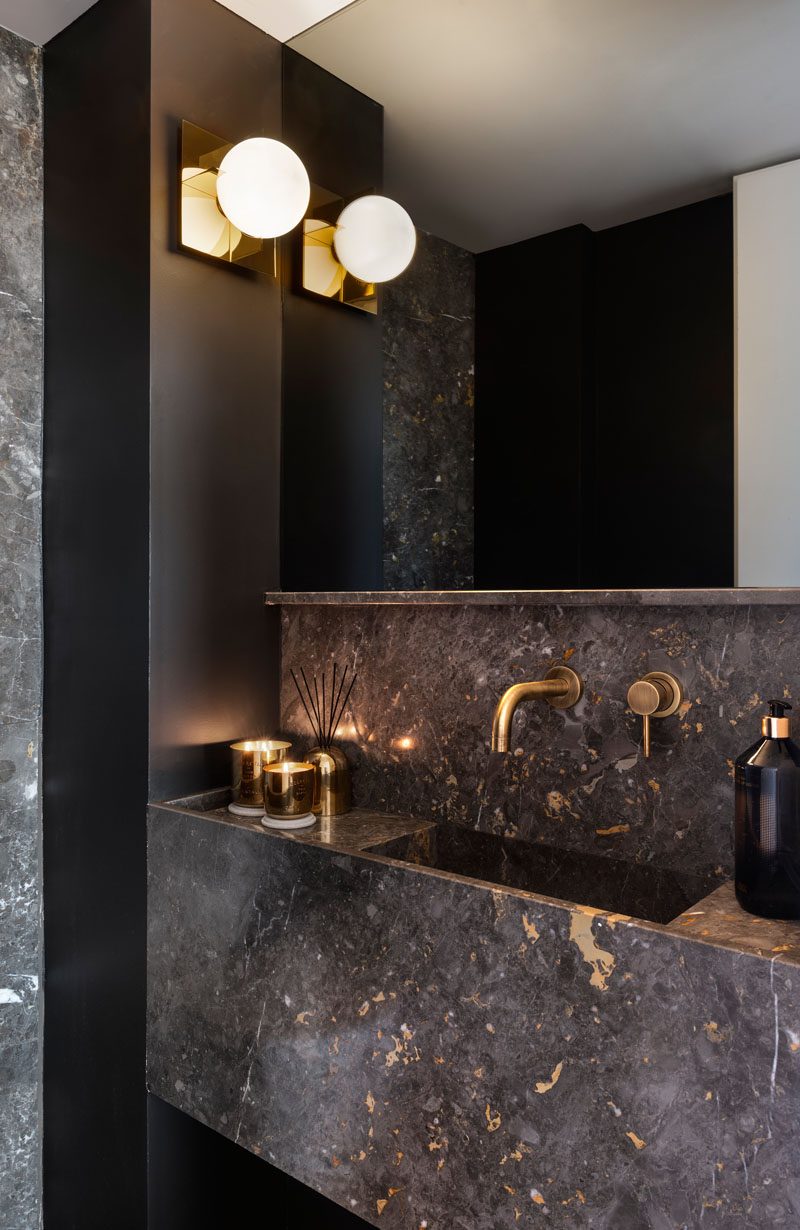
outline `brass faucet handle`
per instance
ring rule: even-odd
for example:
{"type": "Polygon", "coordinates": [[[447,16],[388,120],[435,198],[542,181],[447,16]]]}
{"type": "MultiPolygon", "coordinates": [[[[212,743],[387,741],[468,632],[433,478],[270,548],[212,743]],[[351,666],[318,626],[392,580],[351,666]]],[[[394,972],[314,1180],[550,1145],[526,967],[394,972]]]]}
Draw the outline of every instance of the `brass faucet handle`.
{"type": "Polygon", "coordinates": [[[627,696],[628,704],[632,711],[643,718],[643,753],[645,758],[649,758],[651,753],[650,728],[650,719],[667,717],[675,713],[682,702],[682,690],[680,682],[672,675],[659,671],[649,673],[642,679],[637,681],[629,688],[627,696]]]}
{"type": "Polygon", "coordinates": [[[632,711],[639,716],[648,717],[656,713],[662,701],[662,694],[653,682],[643,679],[632,684],[627,695],[628,704],[632,711]]]}

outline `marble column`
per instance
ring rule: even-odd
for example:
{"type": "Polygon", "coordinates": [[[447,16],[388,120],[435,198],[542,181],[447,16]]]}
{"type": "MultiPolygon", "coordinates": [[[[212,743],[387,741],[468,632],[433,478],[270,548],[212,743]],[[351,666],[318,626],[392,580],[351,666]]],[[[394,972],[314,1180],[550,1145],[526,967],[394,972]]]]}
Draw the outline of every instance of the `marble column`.
{"type": "Polygon", "coordinates": [[[41,976],[41,814],[39,776],[41,721],[41,445],[42,398],[42,126],[40,49],[0,28],[0,1039],[0,1226],[5,1230],[27,1230],[40,1226],[41,976]]]}

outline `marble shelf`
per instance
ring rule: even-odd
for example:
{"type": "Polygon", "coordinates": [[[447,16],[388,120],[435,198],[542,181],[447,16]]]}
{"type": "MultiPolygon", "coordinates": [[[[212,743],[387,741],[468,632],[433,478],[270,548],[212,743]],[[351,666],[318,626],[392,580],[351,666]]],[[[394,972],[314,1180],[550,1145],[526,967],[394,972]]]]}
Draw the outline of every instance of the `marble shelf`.
{"type": "Polygon", "coordinates": [[[800,588],[731,588],[727,589],[662,589],[607,590],[595,589],[553,590],[424,590],[400,591],[266,591],[263,599],[266,606],[367,606],[371,605],[480,606],[556,606],[587,607],[606,606],[709,607],[784,606],[800,604],[800,588]]]}

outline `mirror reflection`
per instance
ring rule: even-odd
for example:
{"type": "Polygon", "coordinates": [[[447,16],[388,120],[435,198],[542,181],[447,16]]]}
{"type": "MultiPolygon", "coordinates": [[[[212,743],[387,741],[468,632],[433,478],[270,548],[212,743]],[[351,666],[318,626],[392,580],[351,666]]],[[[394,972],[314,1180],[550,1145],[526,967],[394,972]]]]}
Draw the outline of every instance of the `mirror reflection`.
{"type": "Polygon", "coordinates": [[[404,274],[380,288],[383,371],[383,582],[385,588],[664,588],[800,584],[800,526],[792,527],[794,476],[800,454],[800,352],[795,341],[800,308],[800,86],[794,50],[800,43],[800,6],[790,0],[571,0],[436,0],[361,0],[293,41],[293,49],[384,105],[384,191],[407,208],[419,231],[416,256],[404,274]],[[786,502],[776,527],[777,490],[786,502]]]}

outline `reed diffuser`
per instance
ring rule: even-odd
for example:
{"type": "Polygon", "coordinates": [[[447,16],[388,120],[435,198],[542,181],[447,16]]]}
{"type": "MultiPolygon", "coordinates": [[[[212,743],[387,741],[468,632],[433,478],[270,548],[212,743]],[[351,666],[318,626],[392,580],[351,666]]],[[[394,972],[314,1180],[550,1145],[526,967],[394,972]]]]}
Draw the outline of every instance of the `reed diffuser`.
{"type": "Polygon", "coordinates": [[[304,687],[303,691],[293,669],[291,675],[299,697],[311,725],[317,745],[307,753],[306,761],[316,767],[314,812],[325,817],[345,814],[351,807],[351,785],[350,768],[346,754],[332,742],[346,708],[357,676],[353,673],[348,686],[347,678],[349,667],[345,667],[337,682],[338,668],[334,662],[331,681],[328,687],[327,672],[322,672],[321,683],[314,674],[310,686],[303,668],[300,672],[304,687]]]}

